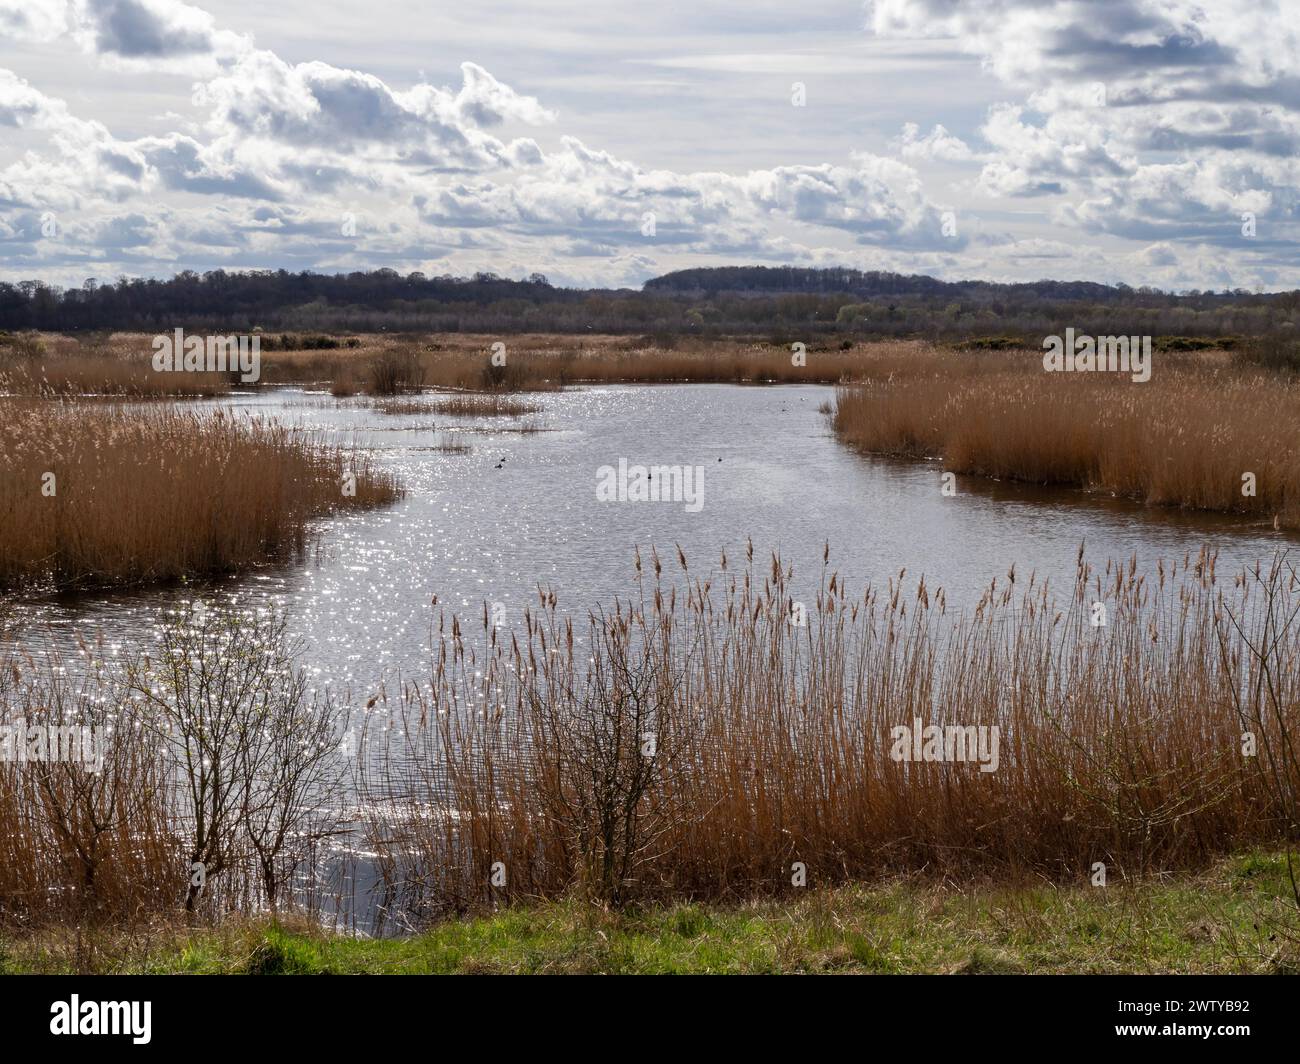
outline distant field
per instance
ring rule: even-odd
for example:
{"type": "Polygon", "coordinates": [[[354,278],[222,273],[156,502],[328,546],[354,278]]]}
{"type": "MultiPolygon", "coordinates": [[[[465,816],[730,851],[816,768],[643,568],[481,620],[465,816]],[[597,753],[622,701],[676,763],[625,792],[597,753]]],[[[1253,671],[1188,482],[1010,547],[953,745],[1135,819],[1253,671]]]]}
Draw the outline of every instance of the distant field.
{"type": "MultiPolygon", "coordinates": [[[[747,340],[527,334],[508,336],[458,333],[438,335],[367,334],[335,337],[312,334],[265,334],[261,340],[261,384],[328,384],[336,394],[396,394],[424,388],[495,391],[546,390],[581,382],[661,382],[832,383],[864,371],[878,351],[915,349],[921,345],[908,341],[869,343],[825,339],[786,344],[747,340]]],[[[84,340],[49,334],[0,339],[0,392],[46,396],[88,394],[137,396],[206,395],[228,390],[232,380],[215,374],[155,373],[150,365],[152,334],[121,333],[84,340]]]]}

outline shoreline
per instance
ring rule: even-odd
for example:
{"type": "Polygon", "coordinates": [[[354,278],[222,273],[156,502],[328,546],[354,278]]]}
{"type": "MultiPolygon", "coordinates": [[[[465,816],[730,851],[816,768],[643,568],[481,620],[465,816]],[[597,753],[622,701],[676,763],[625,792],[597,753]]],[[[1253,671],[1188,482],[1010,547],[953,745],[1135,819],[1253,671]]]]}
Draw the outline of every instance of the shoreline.
{"type": "Polygon", "coordinates": [[[1295,910],[1287,894],[1284,858],[1257,852],[1226,860],[1197,875],[1160,876],[1098,888],[984,882],[958,887],[911,878],[787,892],[779,897],[728,904],[677,903],[612,913],[573,899],[503,909],[497,913],[447,919],[415,935],[374,940],[315,928],[302,918],[237,920],[217,927],[48,928],[22,935],[0,934],[0,973],[13,974],[1227,974],[1300,974],[1300,949],[1277,929],[1295,910]]]}

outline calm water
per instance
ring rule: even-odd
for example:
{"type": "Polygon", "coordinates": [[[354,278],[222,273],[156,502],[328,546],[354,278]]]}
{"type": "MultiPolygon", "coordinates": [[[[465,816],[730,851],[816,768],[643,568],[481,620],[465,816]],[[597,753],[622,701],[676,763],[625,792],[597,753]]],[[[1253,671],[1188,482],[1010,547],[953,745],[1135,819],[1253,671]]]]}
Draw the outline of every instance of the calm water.
{"type": "MultiPolygon", "coordinates": [[[[366,400],[336,400],[318,392],[285,389],[207,402],[263,414],[358,445],[402,477],[410,495],[392,508],[326,519],[308,557],[231,579],[214,590],[218,596],[275,597],[286,604],[317,684],[346,689],[355,708],[385,679],[426,677],[435,595],[440,605],[476,619],[484,602],[502,604],[507,625],[518,624],[542,584],[579,616],[633,587],[633,549],[658,546],[669,575],[676,573],[675,544],[680,544],[696,576],[715,568],[722,549],[738,564],[749,536],[762,572],[773,550],[795,568],[793,595],[810,601],[820,578],[823,543],[830,543],[832,565],[858,590],[907,570],[947,589],[950,607],[972,607],[989,581],[1015,567],[1022,578],[1032,571],[1069,593],[1080,540],[1094,562],[1135,555],[1143,568],[1209,544],[1220,551],[1220,571],[1253,562],[1290,541],[1266,528],[1214,517],[1183,515],[1085,495],[959,478],[957,497],[943,498],[939,465],[862,457],[837,444],[819,407],[834,397],[827,386],[605,386],[531,398],[544,409],[522,418],[484,419],[379,414],[366,400]],[[598,502],[597,471],[622,459],[634,464],[704,467],[703,508],[691,513],[684,503],[598,502]],[[438,449],[451,441],[468,445],[469,453],[450,454],[438,449]]],[[[144,638],[158,612],[194,597],[193,589],[173,588],[126,594],[67,597],[31,602],[25,640],[32,646],[47,638],[68,647],[76,635],[117,645],[144,638]]],[[[380,879],[365,846],[353,793],[340,794],[339,817],[357,833],[330,841],[311,877],[322,914],[387,934],[400,930],[399,909],[379,905],[380,879]]]]}
{"type": "MultiPolygon", "coordinates": [[[[1092,561],[1135,555],[1144,567],[1209,543],[1221,551],[1220,569],[1252,562],[1291,541],[1257,524],[1161,511],[1069,491],[1054,492],[959,477],[957,497],[941,496],[939,465],[862,457],[837,444],[819,407],[834,394],[823,386],[668,385],[598,387],[535,397],[543,411],[522,418],[492,419],[380,414],[364,400],[336,400],[318,392],[284,389],[214,401],[356,442],[401,476],[410,494],[393,508],[324,520],[318,543],[306,558],[227,581],[220,592],[283,598],[318,681],[364,693],[386,676],[424,674],[434,600],[465,616],[477,616],[484,602],[502,604],[508,625],[517,624],[540,584],[556,590],[561,606],[580,614],[632,586],[634,548],[657,546],[675,573],[674,544],[681,544],[695,574],[715,567],[721,550],[739,561],[748,535],[761,562],[774,550],[795,567],[795,595],[818,584],[823,544],[829,541],[832,564],[856,590],[905,569],[947,589],[950,606],[972,606],[987,583],[1014,565],[1023,577],[1034,571],[1068,590],[1081,539],[1092,561]],[[681,502],[598,502],[597,470],[622,458],[630,464],[703,466],[704,506],[693,513],[681,502]],[[469,454],[446,454],[436,448],[451,441],[469,444],[469,454]]],[[[30,606],[31,618],[48,622],[60,642],[75,631],[119,643],[141,633],[160,607],[192,597],[193,591],[171,590],[41,601],[30,606]]]]}

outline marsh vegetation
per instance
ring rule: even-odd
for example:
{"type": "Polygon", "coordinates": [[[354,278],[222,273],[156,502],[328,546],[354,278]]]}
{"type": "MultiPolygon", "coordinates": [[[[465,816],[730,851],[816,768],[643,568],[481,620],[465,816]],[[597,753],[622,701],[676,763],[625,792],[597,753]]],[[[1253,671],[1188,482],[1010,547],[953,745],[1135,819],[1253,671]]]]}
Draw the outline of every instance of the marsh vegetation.
{"type": "MultiPolygon", "coordinates": [[[[191,602],[111,644],[82,639],[70,659],[11,632],[0,691],[7,721],[84,723],[113,730],[112,753],[98,774],[73,765],[0,764],[0,818],[11,847],[0,871],[1,922],[26,934],[62,926],[129,927],[155,917],[220,928],[274,910],[410,933],[454,916],[533,904],[670,912],[685,898],[716,908],[783,903],[806,882],[838,891],[878,882],[1082,886],[1101,863],[1114,881],[1138,889],[1173,871],[1192,876],[1250,849],[1286,855],[1300,837],[1300,769],[1296,757],[1299,578],[1285,550],[1224,569],[1211,546],[1140,567],[1132,557],[1092,565],[1081,549],[1071,578],[1053,583],[1020,567],[993,575],[975,601],[951,607],[948,592],[915,572],[856,583],[837,572],[829,545],[811,591],[779,556],[693,558],[648,547],[634,557],[634,582],[571,613],[543,586],[518,624],[501,625],[491,612],[428,612],[430,658],[418,672],[397,669],[363,690],[329,692],[310,683],[280,614],[194,592],[191,602]],[[986,729],[1000,737],[996,772],[968,760],[894,759],[897,728],[986,729]],[[199,750],[212,773],[196,783],[185,767],[199,750]]],[[[304,402],[365,414],[381,430],[465,464],[466,445],[400,418],[488,419],[483,434],[538,431],[509,419],[546,412],[584,384],[655,381],[837,384],[828,422],[839,440],[861,451],[935,460],[958,473],[1072,487],[1191,509],[1226,510],[1287,527],[1296,521],[1295,386],[1286,372],[1218,350],[1165,352],[1146,385],[1099,374],[1043,374],[1040,354],[1013,347],[954,350],[913,342],[809,349],[802,365],[787,346],[674,341],[668,350],[616,338],[517,337],[500,368],[485,337],[393,338],[267,351],[265,380],[304,386],[304,402]],[[1256,474],[1257,496],[1240,495],[1245,471],[1256,474]]],[[[73,387],[5,397],[0,442],[0,573],[11,588],[99,588],[223,574],[301,552],[330,513],[383,507],[402,498],[400,476],[366,448],[212,403],[124,402],[92,372],[73,387]]],[[[524,475],[555,496],[545,461],[524,475]]],[[[57,341],[22,358],[60,359],[57,341]]],[[[509,486],[504,445],[493,473],[509,486]]]]}
{"type": "Polygon", "coordinates": [[[838,387],[831,425],[841,440],[863,451],[939,461],[948,472],[1086,489],[1131,498],[1154,505],[1242,514],[1289,528],[1300,528],[1300,379],[1250,361],[1233,360],[1221,354],[1159,354],[1150,381],[1135,384],[1127,375],[1106,372],[1044,373],[1041,351],[977,352],[925,348],[880,351],[853,380],[838,387]]]}

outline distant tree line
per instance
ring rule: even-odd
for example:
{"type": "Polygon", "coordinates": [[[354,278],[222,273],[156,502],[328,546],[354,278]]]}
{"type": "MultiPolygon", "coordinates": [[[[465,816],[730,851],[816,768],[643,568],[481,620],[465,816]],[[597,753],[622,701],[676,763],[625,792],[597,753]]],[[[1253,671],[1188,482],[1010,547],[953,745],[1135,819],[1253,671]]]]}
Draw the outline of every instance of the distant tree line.
{"type": "Polygon", "coordinates": [[[813,335],[950,338],[1004,335],[1032,338],[1070,327],[1095,334],[1142,334],[1201,337],[1290,334],[1300,313],[1300,291],[1257,295],[1244,290],[1175,293],[1078,281],[1005,284],[982,281],[945,282],[927,276],[839,269],[749,266],[682,270],[650,280],[640,290],[555,288],[540,273],[519,281],[480,272],[470,277],[435,276],[384,269],[343,274],[277,271],[182,273],[169,280],[129,279],[64,288],[35,281],[0,283],[0,329],[67,332],[188,329],[362,332],[601,332],[681,336],[751,335],[780,341],[813,335]]]}

